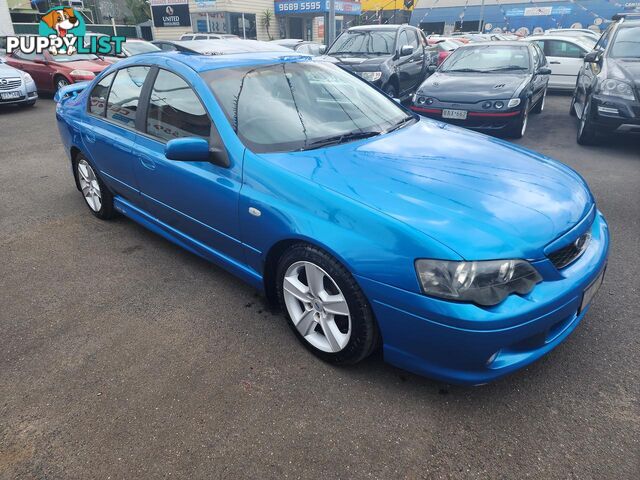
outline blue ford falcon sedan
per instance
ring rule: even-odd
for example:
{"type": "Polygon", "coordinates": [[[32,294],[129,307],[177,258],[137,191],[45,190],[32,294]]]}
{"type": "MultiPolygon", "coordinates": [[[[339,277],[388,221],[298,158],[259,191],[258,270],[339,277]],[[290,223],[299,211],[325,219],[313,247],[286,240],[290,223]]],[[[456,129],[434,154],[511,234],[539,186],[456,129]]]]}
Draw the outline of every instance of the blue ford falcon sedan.
{"type": "Polygon", "coordinates": [[[92,213],[101,220],[123,214],[188,250],[226,268],[279,303],[299,341],[321,359],[337,364],[353,364],[380,347],[387,361],[402,368],[445,381],[466,384],[483,384],[530,364],[563,341],[583,319],[604,276],[609,242],[608,227],[583,179],[570,168],[541,155],[494,138],[416,116],[373,87],[333,65],[314,61],[304,55],[262,52],[210,57],[173,52],[143,55],[124,60],[98,75],[91,83],[67,87],[56,95],[58,126],[76,183],[92,213]]]}

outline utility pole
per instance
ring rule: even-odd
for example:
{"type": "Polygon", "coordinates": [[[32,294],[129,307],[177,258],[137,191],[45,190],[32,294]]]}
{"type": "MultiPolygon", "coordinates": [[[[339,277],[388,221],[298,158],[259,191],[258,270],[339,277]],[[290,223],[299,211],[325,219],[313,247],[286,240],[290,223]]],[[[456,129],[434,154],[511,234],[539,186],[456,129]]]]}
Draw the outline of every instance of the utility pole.
{"type": "Polygon", "coordinates": [[[335,0],[329,0],[328,24],[328,44],[326,45],[331,45],[336,38],[335,23],[335,0]]]}
{"type": "Polygon", "coordinates": [[[481,3],[480,14],[479,27],[479,31],[482,33],[484,33],[484,12],[485,0],[482,0],[481,3]]]}

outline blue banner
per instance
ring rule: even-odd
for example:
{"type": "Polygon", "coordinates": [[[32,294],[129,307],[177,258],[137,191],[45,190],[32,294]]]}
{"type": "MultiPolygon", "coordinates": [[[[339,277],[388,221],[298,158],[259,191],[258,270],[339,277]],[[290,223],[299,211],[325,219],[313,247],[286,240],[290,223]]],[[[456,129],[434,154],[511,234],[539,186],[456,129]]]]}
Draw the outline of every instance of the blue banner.
{"type": "MultiPolygon", "coordinates": [[[[310,13],[311,14],[323,14],[329,12],[329,0],[276,0],[274,3],[275,15],[297,15],[310,13]]],[[[335,2],[335,13],[338,15],[360,15],[361,11],[361,5],[359,1],[341,1],[339,0],[335,2]]]]}

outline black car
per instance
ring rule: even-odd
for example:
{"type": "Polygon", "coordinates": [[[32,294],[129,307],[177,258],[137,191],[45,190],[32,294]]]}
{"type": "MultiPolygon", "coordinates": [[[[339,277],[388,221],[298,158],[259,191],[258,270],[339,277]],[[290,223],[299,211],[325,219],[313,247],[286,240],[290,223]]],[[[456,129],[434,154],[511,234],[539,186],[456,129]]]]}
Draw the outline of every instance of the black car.
{"type": "Polygon", "coordinates": [[[595,143],[600,132],[640,132],[640,16],[627,16],[614,23],[605,31],[593,50],[585,56],[583,66],[579,72],[570,110],[571,115],[579,117],[577,140],[579,144],[595,143]]]}
{"type": "Polygon", "coordinates": [[[504,41],[469,44],[459,47],[436,69],[429,67],[436,72],[420,86],[413,100],[412,109],[420,114],[469,128],[491,133],[500,133],[517,138],[522,137],[526,130],[529,113],[541,113],[544,107],[549,78],[551,71],[542,50],[534,43],[504,41]]]}
{"type": "Polygon", "coordinates": [[[406,25],[369,25],[350,28],[341,34],[329,48],[322,59],[332,61],[344,68],[351,71],[385,91],[389,96],[402,99],[410,96],[426,76],[428,65],[437,63],[437,52],[435,48],[428,46],[427,40],[423,32],[418,28],[406,25]]]}

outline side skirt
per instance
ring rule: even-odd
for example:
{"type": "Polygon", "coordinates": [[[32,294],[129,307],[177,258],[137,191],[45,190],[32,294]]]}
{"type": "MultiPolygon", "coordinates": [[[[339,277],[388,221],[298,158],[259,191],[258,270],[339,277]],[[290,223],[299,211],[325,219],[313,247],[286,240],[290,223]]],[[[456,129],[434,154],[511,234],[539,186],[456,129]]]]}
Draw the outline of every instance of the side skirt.
{"type": "Polygon", "coordinates": [[[149,214],[145,211],[135,206],[120,196],[114,196],[114,206],[115,210],[134,221],[155,233],[176,244],[188,251],[227,270],[260,291],[264,291],[263,279],[260,274],[235,260],[170,226],[149,214]]]}

